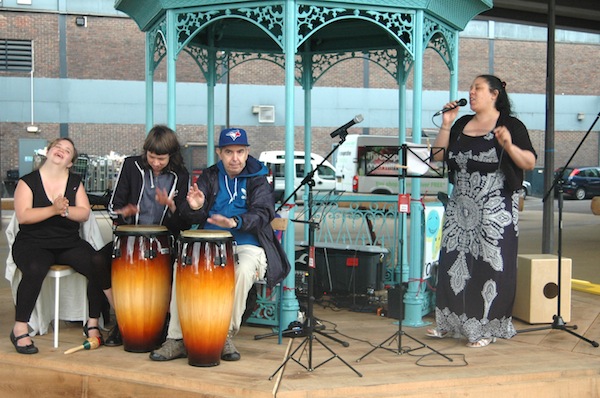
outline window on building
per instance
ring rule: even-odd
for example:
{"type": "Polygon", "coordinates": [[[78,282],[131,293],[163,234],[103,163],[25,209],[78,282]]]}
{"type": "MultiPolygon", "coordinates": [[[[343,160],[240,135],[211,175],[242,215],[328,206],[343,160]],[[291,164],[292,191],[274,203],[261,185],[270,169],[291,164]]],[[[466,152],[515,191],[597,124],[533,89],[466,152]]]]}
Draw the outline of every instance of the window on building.
{"type": "Polygon", "coordinates": [[[32,45],[32,41],[27,40],[0,39],[0,71],[19,71],[30,72],[32,69],[33,58],[32,45]]]}

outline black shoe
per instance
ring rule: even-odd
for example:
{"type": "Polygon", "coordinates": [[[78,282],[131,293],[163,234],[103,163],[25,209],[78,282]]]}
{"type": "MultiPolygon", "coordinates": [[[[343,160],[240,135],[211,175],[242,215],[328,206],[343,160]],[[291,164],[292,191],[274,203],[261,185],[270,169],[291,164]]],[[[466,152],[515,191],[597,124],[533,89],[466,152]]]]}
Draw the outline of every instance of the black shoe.
{"type": "Polygon", "coordinates": [[[39,351],[32,341],[32,343],[26,346],[18,346],[17,341],[24,338],[29,337],[30,337],[28,333],[15,337],[14,332],[15,331],[11,331],[10,335],[10,339],[15,348],[18,353],[23,354],[35,354],[39,351]]]}
{"type": "Polygon", "coordinates": [[[122,338],[118,324],[115,324],[114,326],[109,333],[109,335],[104,344],[107,346],[112,347],[121,346],[123,343],[122,338]]]}
{"type": "Polygon", "coordinates": [[[86,322],[83,327],[83,330],[84,334],[87,338],[91,337],[89,335],[89,330],[98,330],[100,334],[99,339],[100,345],[104,345],[104,339],[100,329],[98,326],[92,326],[88,327],[87,322],[86,322]]]}

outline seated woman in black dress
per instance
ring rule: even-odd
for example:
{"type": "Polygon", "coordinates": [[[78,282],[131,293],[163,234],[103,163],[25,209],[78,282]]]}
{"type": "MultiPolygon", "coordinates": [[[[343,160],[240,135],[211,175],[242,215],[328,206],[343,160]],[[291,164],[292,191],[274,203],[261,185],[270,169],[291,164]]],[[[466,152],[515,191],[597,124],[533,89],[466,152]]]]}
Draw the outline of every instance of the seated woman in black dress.
{"type": "Polygon", "coordinates": [[[53,264],[68,265],[88,278],[89,319],[84,327],[84,331],[88,337],[102,337],[98,325],[98,319],[102,308],[103,293],[96,279],[91,260],[94,250],[92,246],[79,236],[80,223],[85,222],[90,215],[90,204],[79,175],[70,173],[70,169],[77,157],[77,152],[72,141],[67,138],[60,138],[53,141],[48,147],[46,159],[40,168],[22,177],[16,187],[14,198],[15,214],[20,227],[12,248],[13,260],[22,274],[16,297],[16,313],[14,326],[10,334],[10,338],[17,352],[23,354],[36,354],[38,350],[28,333],[28,323],[46,275],[53,264]]]}

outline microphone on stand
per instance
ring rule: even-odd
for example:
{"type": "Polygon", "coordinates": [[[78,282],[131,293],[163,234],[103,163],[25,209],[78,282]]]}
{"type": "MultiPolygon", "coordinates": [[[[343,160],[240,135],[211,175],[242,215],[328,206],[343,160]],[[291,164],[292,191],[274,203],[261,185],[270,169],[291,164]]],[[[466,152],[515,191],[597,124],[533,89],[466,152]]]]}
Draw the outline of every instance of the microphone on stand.
{"type": "Polygon", "coordinates": [[[331,138],[334,138],[344,132],[355,124],[359,123],[363,121],[363,116],[359,114],[355,116],[352,120],[337,129],[330,134],[331,138]]]}
{"type": "Polygon", "coordinates": [[[435,117],[440,115],[444,113],[454,109],[458,107],[461,107],[467,105],[467,100],[463,98],[463,99],[458,100],[457,104],[453,106],[448,108],[444,108],[433,115],[435,117]]]}

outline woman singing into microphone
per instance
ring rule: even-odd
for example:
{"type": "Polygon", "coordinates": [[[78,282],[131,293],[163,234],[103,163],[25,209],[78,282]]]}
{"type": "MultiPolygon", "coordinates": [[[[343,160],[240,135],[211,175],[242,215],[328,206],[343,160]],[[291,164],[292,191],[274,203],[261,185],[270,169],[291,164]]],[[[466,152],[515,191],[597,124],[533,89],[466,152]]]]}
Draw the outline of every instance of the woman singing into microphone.
{"type": "Polygon", "coordinates": [[[459,110],[456,102],[446,104],[445,108],[452,108],[443,113],[443,123],[433,146],[446,148],[445,156],[453,189],[447,205],[442,238],[435,311],[437,328],[427,330],[430,337],[463,336],[468,340],[467,346],[475,348],[487,346],[498,338],[510,338],[516,334],[512,321],[512,310],[516,288],[516,269],[518,246],[518,191],[522,184],[524,170],[532,170],[537,159],[526,126],[512,114],[510,102],[505,89],[506,83],[491,75],[480,75],[473,82],[469,91],[469,104],[474,114],[465,115],[455,121],[459,110]]]}

